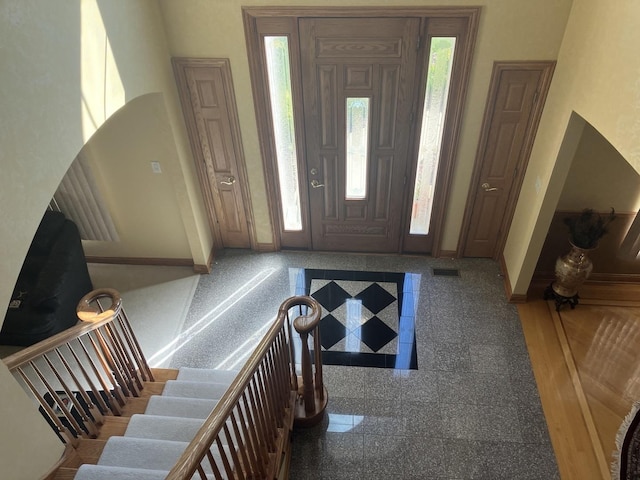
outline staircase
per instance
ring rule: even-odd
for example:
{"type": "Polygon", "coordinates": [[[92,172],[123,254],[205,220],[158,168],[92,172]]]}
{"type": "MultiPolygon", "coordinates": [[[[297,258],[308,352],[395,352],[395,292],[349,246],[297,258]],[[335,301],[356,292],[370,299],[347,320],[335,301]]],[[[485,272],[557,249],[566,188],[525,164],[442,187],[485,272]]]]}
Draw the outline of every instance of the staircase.
{"type": "MultiPolygon", "coordinates": [[[[167,378],[162,382],[147,382],[142,392],[162,392],[138,397],[138,401],[129,406],[122,416],[106,418],[97,439],[83,439],[74,456],[66,461],[57,471],[54,480],[119,480],[140,479],[149,480],[164,479],[186,449],[217,403],[237,376],[238,371],[208,370],[184,368],[178,370],[153,370],[154,376],[167,378]]],[[[222,460],[219,453],[212,452],[218,461],[222,460]]],[[[230,455],[230,447],[225,444],[225,452],[230,455]]],[[[213,471],[208,471],[210,478],[214,478],[213,471]]]]}
{"type": "Polygon", "coordinates": [[[317,423],[322,417],[327,400],[322,378],[318,329],[321,308],[312,298],[294,297],[285,301],[279,311],[278,318],[240,371],[209,370],[184,368],[178,370],[149,368],[131,329],[118,293],[107,288],[89,293],[79,304],[78,317],[87,321],[3,360],[40,406],[40,410],[67,446],[64,457],[45,479],[50,480],[168,480],[245,478],[262,479],[288,478],[291,430],[294,424],[307,425],[317,423]],[[291,325],[302,337],[302,376],[297,375],[291,325]],[[307,339],[313,333],[315,359],[311,360],[307,339]],[[298,315],[292,322],[289,316],[297,311],[298,315]],[[111,304],[105,308],[104,298],[111,304]]]}

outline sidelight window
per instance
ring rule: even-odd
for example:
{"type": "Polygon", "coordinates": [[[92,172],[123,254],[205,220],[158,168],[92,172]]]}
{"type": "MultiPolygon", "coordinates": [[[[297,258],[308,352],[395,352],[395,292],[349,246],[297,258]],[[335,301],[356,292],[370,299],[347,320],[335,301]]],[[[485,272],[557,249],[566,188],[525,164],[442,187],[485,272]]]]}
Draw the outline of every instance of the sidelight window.
{"type": "Polygon", "coordinates": [[[265,36],[264,40],[271,111],[272,118],[279,186],[281,202],[284,231],[302,231],[302,222],[298,176],[298,164],[297,160],[292,96],[288,36],[265,36]]]}
{"type": "Polygon", "coordinates": [[[427,235],[429,232],[436,180],[443,136],[455,46],[455,37],[432,37],[428,71],[420,137],[420,141],[410,227],[410,234],[421,235],[427,235]]]}

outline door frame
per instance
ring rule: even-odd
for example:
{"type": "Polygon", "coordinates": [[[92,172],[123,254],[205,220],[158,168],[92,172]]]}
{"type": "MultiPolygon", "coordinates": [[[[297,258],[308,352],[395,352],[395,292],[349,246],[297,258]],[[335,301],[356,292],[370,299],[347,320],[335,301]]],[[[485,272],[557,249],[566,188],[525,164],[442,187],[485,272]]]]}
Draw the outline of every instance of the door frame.
{"type": "MultiPolygon", "coordinates": [[[[276,152],[271,133],[273,129],[269,103],[269,91],[265,88],[267,75],[262,57],[263,41],[261,35],[268,34],[258,23],[268,22],[267,31],[274,29],[273,34],[286,36],[297,41],[298,35],[297,19],[309,17],[359,18],[374,17],[414,17],[423,19],[423,25],[431,19],[448,19],[466,24],[465,41],[460,50],[460,61],[464,61],[460,74],[460,91],[455,102],[449,99],[449,104],[456,107],[455,111],[450,111],[453,127],[447,141],[443,141],[441,157],[449,160],[438,175],[439,182],[442,174],[441,194],[434,201],[434,213],[439,209],[441,218],[446,210],[456,161],[458,141],[479,22],[481,7],[242,7],[243,18],[252,86],[253,98],[264,173],[274,249],[281,250],[284,236],[290,236],[289,232],[285,232],[279,202],[279,187],[276,171],[276,152]],[[282,28],[276,32],[278,25],[282,28]]],[[[302,86],[292,77],[292,94],[294,105],[295,130],[298,161],[301,171],[306,168],[304,126],[300,124],[304,116],[295,110],[302,107],[302,86]]],[[[291,240],[285,242],[290,248],[311,248],[311,240],[307,201],[308,197],[308,182],[304,181],[299,184],[303,230],[291,240]]],[[[410,213],[411,195],[406,195],[404,214],[401,220],[401,230],[400,254],[405,249],[403,240],[407,235],[410,213]]],[[[432,256],[439,256],[444,218],[433,224],[433,239],[432,256]]],[[[299,69],[299,46],[289,42],[291,70],[299,69]]],[[[412,137],[410,144],[413,149],[417,140],[412,137]]],[[[414,175],[413,171],[406,176],[409,182],[414,175]]],[[[414,164],[416,159],[411,157],[409,164],[414,164]]],[[[420,68],[415,74],[423,73],[420,68]]],[[[415,112],[416,117],[422,112],[415,112]]]]}
{"type": "Polygon", "coordinates": [[[497,261],[502,253],[513,217],[537,131],[556,64],[555,60],[549,61],[494,61],[493,68],[484,115],[476,153],[470,187],[468,193],[456,254],[457,259],[463,257],[470,228],[474,199],[477,193],[482,167],[482,161],[487,145],[491,124],[493,111],[497,97],[502,72],[506,70],[541,70],[541,76],[525,137],[523,148],[523,153],[516,168],[516,173],[507,203],[498,238],[491,258],[497,261]]]}

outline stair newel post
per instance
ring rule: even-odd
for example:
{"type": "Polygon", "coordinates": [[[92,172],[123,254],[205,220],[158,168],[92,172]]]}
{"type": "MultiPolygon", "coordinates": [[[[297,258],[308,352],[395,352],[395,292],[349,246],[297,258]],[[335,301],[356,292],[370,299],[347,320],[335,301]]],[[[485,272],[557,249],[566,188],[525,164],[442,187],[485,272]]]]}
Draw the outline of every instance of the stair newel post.
{"type": "Polygon", "coordinates": [[[303,397],[303,403],[307,414],[315,413],[314,384],[311,363],[311,354],[308,347],[308,332],[300,332],[301,342],[302,345],[301,350],[301,358],[303,397]]]}
{"type": "Polygon", "coordinates": [[[295,297],[295,305],[302,305],[307,307],[303,310],[307,313],[302,315],[302,308],[299,316],[294,319],[293,325],[301,340],[301,363],[302,375],[300,380],[302,384],[298,390],[298,397],[294,420],[295,426],[314,426],[322,420],[328,399],[327,393],[322,381],[322,366],[319,324],[321,317],[321,306],[316,300],[310,297],[295,297]],[[313,331],[314,343],[314,360],[313,362],[309,348],[309,335],[313,331]],[[315,365],[315,375],[312,371],[315,365]]]}
{"type": "Polygon", "coordinates": [[[320,335],[319,328],[317,325],[314,330],[314,358],[316,370],[315,371],[315,389],[319,398],[322,399],[324,398],[324,389],[322,367],[322,354],[320,340],[320,335]]]}

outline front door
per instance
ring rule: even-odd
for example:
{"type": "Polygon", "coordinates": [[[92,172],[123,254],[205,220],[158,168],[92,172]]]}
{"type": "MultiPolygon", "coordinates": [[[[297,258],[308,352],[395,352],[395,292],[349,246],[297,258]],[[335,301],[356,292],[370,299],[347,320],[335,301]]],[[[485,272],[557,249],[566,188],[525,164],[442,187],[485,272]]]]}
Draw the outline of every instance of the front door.
{"type": "Polygon", "coordinates": [[[307,165],[311,237],[314,250],[395,252],[400,249],[407,177],[411,163],[408,159],[410,150],[411,118],[414,99],[414,70],[417,63],[417,43],[420,27],[420,18],[304,18],[299,22],[307,165]]]}

